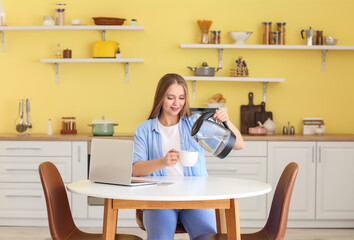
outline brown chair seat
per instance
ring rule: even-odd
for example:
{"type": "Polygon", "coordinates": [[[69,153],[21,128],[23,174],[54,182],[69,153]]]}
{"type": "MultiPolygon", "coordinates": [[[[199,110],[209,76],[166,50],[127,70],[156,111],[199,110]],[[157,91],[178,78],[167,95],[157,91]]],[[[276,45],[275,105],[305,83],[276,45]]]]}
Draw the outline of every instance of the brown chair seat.
{"type": "MultiPolygon", "coordinates": [[[[73,220],[69,204],[65,187],[59,172],[54,164],[50,162],[44,162],[39,165],[39,172],[44,193],[46,201],[48,218],[49,225],[51,236],[53,240],[102,240],[102,234],[97,234],[87,233],[82,231],[77,228],[73,220]]],[[[116,234],[115,240],[141,240],[143,239],[135,235],[123,234],[116,234]]]]}
{"type": "MultiPolygon", "coordinates": [[[[298,164],[292,162],[287,165],[282,174],[278,182],[273,198],[269,216],[265,225],[260,231],[253,233],[241,234],[241,240],[282,240],[284,239],[287,226],[289,208],[292,192],[295,182],[298,171],[298,164]]],[[[227,240],[227,234],[210,234],[196,237],[194,240],[227,240]]]]}
{"type": "MultiPolygon", "coordinates": [[[[145,228],[143,222],[143,211],[140,209],[136,209],[136,221],[138,225],[141,229],[145,231],[145,228]]],[[[183,226],[180,222],[177,222],[176,230],[175,233],[187,233],[183,226]]]]}

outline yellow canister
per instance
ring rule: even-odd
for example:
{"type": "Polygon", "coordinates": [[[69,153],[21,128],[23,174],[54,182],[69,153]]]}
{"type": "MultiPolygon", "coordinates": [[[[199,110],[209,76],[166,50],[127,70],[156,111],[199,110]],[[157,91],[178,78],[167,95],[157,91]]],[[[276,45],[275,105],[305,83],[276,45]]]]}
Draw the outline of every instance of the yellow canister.
{"type": "Polygon", "coordinates": [[[116,53],[118,49],[118,45],[117,41],[96,41],[93,46],[93,58],[114,58],[116,57],[116,53]]]}

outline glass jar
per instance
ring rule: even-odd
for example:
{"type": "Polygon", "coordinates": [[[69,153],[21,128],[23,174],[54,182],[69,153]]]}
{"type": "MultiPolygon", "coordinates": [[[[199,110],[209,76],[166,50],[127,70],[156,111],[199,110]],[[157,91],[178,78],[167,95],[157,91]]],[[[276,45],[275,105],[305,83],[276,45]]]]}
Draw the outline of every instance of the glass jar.
{"type": "Polygon", "coordinates": [[[220,44],[220,32],[222,31],[211,31],[211,43],[214,44],[220,44]]]}
{"type": "Polygon", "coordinates": [[[278,31],[275,31],[271,32],[271,44],[273,45],[277,45],[281,44],[278,42],[280,42],[279,37],[280,39],[280,32],[278,31]]]}
{"type": "Polygon", "coordinates": [[[209,42],[209,31],[207,30],[201,30],[201,39],[200,43],[203,44],[208,44],[209,42]]]}
{"type": "Polygon", "coordinates": [[[262,44],[269,45],[267,44],[271,44],[271,32],[272,22],[262,22],[262,44]]]}
{"type": "Polygon", "coordinates": [[[65,11],[64,6],[67,4],[62,3],[58,4],[56,4],[60,7],[56,9],[56,25],[60,26],[65,25],[65,11]]]}
{"type": "Polygon", "coordinates": [[[315,31],[317,32],[316,35],[316,42],[315,40],[316,44],[317,45],[323,45],[323,31],[319,30],[315,31]]]}
{"type": "Polygon", "coordinates": [[[43,19],[43,25],[46,26],[53,26],[55,25],[54,16],[44,16],[43,19]]]}
{"type": "Polygon", "coordinates": [[[278,22],[277,25],[277,31],[279,31],[280,32],[279,37],[279,44],[281,45],[285,45],[285,27],[286,23],[284,22],[278,22]]]}

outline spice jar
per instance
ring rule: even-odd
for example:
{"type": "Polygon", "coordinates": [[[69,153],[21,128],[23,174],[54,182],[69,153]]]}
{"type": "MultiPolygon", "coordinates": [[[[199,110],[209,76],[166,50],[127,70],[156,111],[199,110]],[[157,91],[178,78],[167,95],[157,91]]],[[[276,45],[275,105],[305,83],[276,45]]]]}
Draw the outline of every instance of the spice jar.
{"type": "Polygon", "coordinates": [[[271,44],[275,45],[279,45],[279,41],[280,33],[279,31],[275,31],[271,32],[271,44]]]}
{"type": "Polygon", "coordinates": [[[262,44],[269,45],[267,44],[271,44],[271,32],[272,22],[262,22],[262,44]]]}
{"type": "Polygon", "coordinates": [[[65,25],[65,11],[64,6],[67,4],[62,3],[58,4],[56,4],[60,7],[56,9],[56,25],[60,26],[65,25]]]}
{"type": "Polygon", "coordinates": [[[317,45],[323,45],[323,31],[319,30],[317,30],[316,41],[315,40],[316,44],[317,45]]]}
{"type": "Polygon", "coordinates": [[[63,50],[63,58],[72,58],[72,50],[68,49],[64,49],[66,50],[63,50]]]}
{"type": "Polygon", "coordinates": [[[211,31],[211,43],[214,44],[220,44],[220,32],[222,31],[211,31]]]}
{"type": "Polygon", "coordinates": [[[46,26],[53,26],[55,25],[54,18],[53,16],[44,16],[43,19],[43,25],[46,26]]]}
{"type": "Polygon", "coordinates": [[[278,22],[277,25],[277,31],[279,31],[280,32],[279,37],[279,44],[281,45],[285,45],[285,27],[286,23],[284,22],[278,22]]]}

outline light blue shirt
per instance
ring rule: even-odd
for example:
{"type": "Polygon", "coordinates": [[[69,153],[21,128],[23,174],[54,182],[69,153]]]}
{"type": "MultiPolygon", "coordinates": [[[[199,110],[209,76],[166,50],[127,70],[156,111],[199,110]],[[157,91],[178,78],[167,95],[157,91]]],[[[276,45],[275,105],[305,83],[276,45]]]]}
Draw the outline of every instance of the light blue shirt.
{"type": "MultiPolygon", "coordinates": [[[[133,164],[138,161],[144,161],[151,160],[159,158],[164,157],[162,150],[161,135],[158,128],[158,117],[151,119],[147,120],[140,124],[135,131],[134,138],[134,145],[133,164]]],[[[204,150],[191,136],[191,130],[193,125],[197,119],[201,115],[195,114],[185,119],[181,118],[178,124],[181,138],[181,150],[191,150],[198,151],[198,161],[194,166],[190,167],[184,167],[184,176],[207,176],[207,173],[204,155],[204,150]]],[[[163,168],[149,175],[150,176],[165,176],[167,171],[163,168]]]]}

